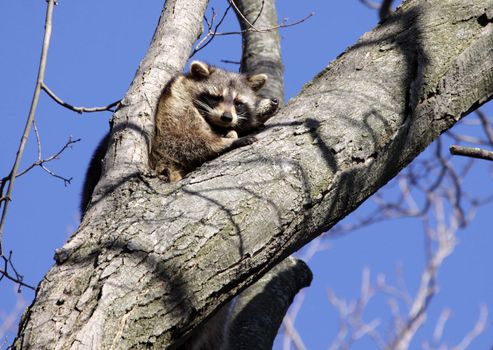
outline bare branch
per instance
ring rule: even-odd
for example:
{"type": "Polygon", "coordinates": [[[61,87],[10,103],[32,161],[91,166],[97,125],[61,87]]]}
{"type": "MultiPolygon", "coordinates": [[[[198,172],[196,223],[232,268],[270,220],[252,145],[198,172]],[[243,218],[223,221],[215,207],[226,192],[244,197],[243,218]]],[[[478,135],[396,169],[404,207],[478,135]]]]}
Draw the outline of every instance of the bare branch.
{"type": "Polygon", "coordinates": [[[473,329],[469,332],[459,344],[452,349],[454,350],[463,350],[469,347],[473,340],[478,336],[485,330],[487,322],[488,310],[487,305],[480,305],[480,313],[479,318],[476,324],[473,329]]]}
{"type": "MultiPolygon", "coordinates": [[[[251,26],[250,27],[237,31],[219,32],[218,30],[232,6],[236,9],[242,19],[247,18],[242,14],[233,1],[230,1],[228,6],[216,26],[213,29],[213,23],[216,16],[214,9],[213,8],[210,22],[205,16],[204,19],[208,28],[206,35],[196,44],[189,58],[193,57],[196,53],[206,47],[217,36],[239,35],[250,32],[264,33],[274,31],[281,28],[285,28],[297,25],[305,21],[315,14],[313,12],[298,21],[287,23],[285,19],[279,24],[265,27],[260,29],[252,26],[260,17],[264,9],[265,0],[262,0],[261,7],[256,17],[252,21],[247,23],[251,26]]],[[[235,63],[237,62],[224,60],[225,63],[235,63]]]]}
{"type": "Polygon", "coordinates": [[[42,158],[42,149],[40,137],[39,133],[35,120],[33,120],[33,127],[36,139],[37,145],[38,160],[42,158]]]}
{"type": "MultiPolygon", "coordinates": [[[[251,29],[257,32],[260,32],[260,30],[254,26],[237,6],[234,1],[235,0],[229,0],[230,4],[233,6],[237,13],[242,19],[250,28],[248,29],[251,29]]],[[[262,1],[262,5],[261,9],[263,9],[264,1],[262,1]]],[[[258,16],[256,17],[260,16],[261,12],[262,11],[260,11],[258,16]]]]}
{"type": "Polygon", "coordinates": [[[302,340],[300,335],[296,329],[294,322],[299,311],[305,295],[301,293],[296,299],[297,302],[290,307],[294,310],[287,313],[284,317],[283,323],[285,332],[285,335],[283,343],[283,349],[290,349],[292,341],[297,350],[305,350],[306,347],[302,340]]]}
{"type": "Polygon", "coordinates": [[[315,12],[312,12],[300,19],[293,22],[287,23],[286,19],[285,19],[279,24],[272,26],[264,28],[254,30],[250,28],[251,29],[245,29],[240,31],[220,32],[215,33],[215,35],[237,35],[253,31],[259,33],[264,33],[272,31],[283,28],[291,27],[302,23],[309,19],[311,17],[315,15],[315,12]]]}
{"type": "MultiPolygon", "coordinates": [[[[437,68],[433,62],[453,61],[446,69],[447,75],[423,76],[423,89],[412,89],[418,101],[432,91],[436,93],[432,101],[420,104],[409,118],[408,88],[415,82],[407,70],[399,71],[399,67],[423,61],[414,55],[431,39],[438,44],[455,36],[447,36],[449,19],[441,5],[437,8],[430,6],[427,10],[431,17],[438,13],[440,21],[427,22],[424,15],[419,27],[423,42],[414,44],[415,32],[406,30],[415,24],[406,20],[396,27],[396,42],[406,42],[402,59],[396,51],[390,60],[374,45],[358,46],[358,56],[353,59],[351,49],[307,86],[274,120],[284,127],[265,130],[265,137],[240,155],[229,154],[208,164],[177,185],[162,184],[161,180],[142,175],[128,177],[147,165],[144,151],[142,160],[132,151],[137,148],[114,143],[106,159],[109,168],[119,166],[131,169],[107,174],[112,192],[101,191],[101,199],[77,233],[56,255],[57,263],[49,273],[50,279],[42,284],[36,300],[19,333],[19,345],[42,338],[43,344],[71,345],[75,339],[66,337],[60,329],[73,329],[79,341],[92,341],[95,332],[108,329],[113,340],[123,332],[136,330],[135,324],[124,324],[119,330],[111,329],[131,309],[136,311],[146,331],[158,335],[152,340],[163,347],[176,345],[181,336],[282,259],[343,217],[393,176],[430,142],[470,109],[491,96],[491,89],[469,94],[470,89],[456,90],[459,85],[474,86],[488,79],[471,61],[489,63],[490,33],[487,27],[471,47],[467,36],[456,43],[461,58],[449,58],[439,47],[428,55],[430,75],[437,68]],[[85,300],[98,300],[103,293],[108,299],[83,308],[90,321],[74,322],[80,313],[73,298],[67,298],[64,304],[53,308],[59,285],[69,279],[73,282],[73,295],[80,290],[78,281],[84,281],[85,300]],[[382,84],[370,90],[363,83],[371,76],[359,72],[355,77],[353,64],[369,54],[382,56],[369,73],[382,84]],[[347,118],[326,118],[333,115],[346,115],[346,105],[362,110],[348,123],[347,118]],[[388,69],[399,73],[395,79],[380,79],[381,62],[386,62],[388,69]],[[238,209],[247,204],[255,209],[238,219],[238,209]],[[112,307],[117,313],[111,321],[99,316],[112,307]],[[353,91],[352,79],[365,89],[360,94],[353,91]],[[198,250],[204,251],[199,263],[186,265],[197,256],[198,250]],[[364,152],[356,159],[353,145],[362,146],[364,152]],[[129,301],[125,310],[119,310],[123,294],[129,301]],[[461,77],[457,76],[458,67],[472,68],[461,77]],[[320,92],[350,91],[347,96],[320,92]],[[469,98],[458,103],[455,98],[458,93],[469,98]],[[99,219],[105,220],[105,231],[99,231],[99,219]],[[443,33],[433,33],[437,25],[444,25],[443,33]],[[369,131],[375,140],[367,146],[369,131]],[[51,316],[55,311],[61,317],[54,320],[51,316]],[[329,71],[338,78],[340,82],[329,77],[329,71]],[[360,125],[367,125],[368,130],[364,134],[360,125]],[[368,118],[378,112],[382,118],[368,118]],[[155,292],[148,297],[141,290],[155,292]],[[380,120],[389,121],[383,129],[380,120]],[[135,217],[143,223],[135,226],[135,217]],[[443,106],[438,112],[436,102],[443,106]],[[339,149],[336,155],[330,147],[339,149]],[[437,81],[441,89],[435,91],[437,81]]],[[[129,122],[136,113],[128,113],[116,118],[121,127],[112,133],[124,142],[129,122]]],[[[145,135],[138,138],[137,131],[147,130],[147,114],[139,115],[133,144],[144,144],[145,135]]],[[[365,40],[372,43],[395,32],[381,26],[375,31],[380,35],[365,34],[365,40]]],[[[483,1],[466,3],[479,12],[491,8],[483,1]]],[[[454,19],[471,18],[470,9],[454,12],[454,19]]],[[[404,19],[415,18],[415,13],[403,11],[404,19]]],[[[126,347],[139,347],[125,338],[126,347]]],[[[133,111],[142,111],[146,106],[138,105],[133,111]]],[[[181,2],[166,2],[177,7],[181,2]]],[[[141,79],[133,86],[142,87],[141,79]]],[[[182,31],[172,31],[175,36],[182,31]]]]}
{"type": "Polygon", "coordinates": [[[364,267],[362,274],[362,279],[359,299],[348,302],[348,301],[338,298],[332,290],[329,290],[327,295],[330,303],[338,310],[339,324],[339,329],[335,339],[330,346],[330,350],[343,349],[349,349],[355,341],[367,335],[373,340],[379,349],[384,349],[385,345],[382,339],[376,331],[376,329],[381,323],[380,319],[375,319],[368,323],[363,321],[363,313],[367,305],[375,294],[375,289],[370,282],[370,271],[368,267],[364,267]]]}
{"type": "Polygon", "coordinates": [[[189,58],[193,57],[196,53],[207,46],[214,38],[218,34],[218,30],[221,25],[226,17],[226,16],[231,8],[231,1],[230,4],[226,9],[223,14],[217,25],[212,30],[213,22],[216,16],[214,9],[212,9],[212,13],[211,19],[210,23],[204,15],[204,19],[208,26],[208,31],[206,35],[196,44],[194,49],[190,55],[189,58]]]}
{"type": "MultiPolygon", "coordinates": [[[[306,348],[300,335],[295,327],[295,322],[304,301],[305,294],[301,291],[297,296],[284,318],[283,322],[285,333],[283,340],[283,349],[289,350],[292,342],[298,350],[306,348]]],[[[329,248],[330,244],[319,238],[311,242],[306,248],[300,256],[301,260],[307,262],[318,252],[329,248]]]]}
{"type": "Polygon", "coordinates": [[[34,119],[37,107],[42,84],[44,78],[48,52],[50,42],[52,27],[52,14],[56,0],[47,0],[48,5],[47,5],[44,36],[37,81],[32,100],[30,109],[17,153],[12,169],[9,176],[9,184],[7,190],[6,199],[3,203],[3,209],[0,221],[0,255],[3,255],[2,241],[3,229],[9,204],[12,199],[12,193],[17,171],[21,161],[32,123],[34,119]]]}
{"type": "MultiPolygon", "coordinates": [[[[58,175],[46,168],[44,164],[54,160],[60,159],[60,155],[74,144],[80,141],[82,139],[76,139],[74,140],[70,137],[61,149],[57,152],[51,156],[43,159],[41,155],[41,144],[39,141],[39,133],[37,132],[37,128],[35,128],[36,132],[36,138],[38,142],[38,160],[34,162],[25,169],[17,173],[16,178],[17,178],[25,174],[35,167],[40,166],[43,170],[47,172],[51,175],[62,180],[67,184],[72,180],[58,175]]],[[[1,183],[5,181],[6,183],[9,179],[9,177],[4,177],[0,182],[1,183]]],[[[4,200],[3,196],[0,200],[4,200]]]]}
{"type": "Polygon", "coordinates": [[[442,338],[443,332],[445,325],[449,318],[451,313],[451,310],[447,308],[442,311],[436,325],[433,335],[433,342],[437,343],[440,342],[441,338],[442,338]]]}
{"type": "Polygon", "coordinates": [[[68,109],[80,114],[85,113],[107,111],[116,112],[114,107],[118,108],[118,106],[121,100],[116,101],[106,106],[98,107],[76,107],[63,101],[51,90],[50,90],[46,84],[42,82],[41,85],[41,89],[47,93],[55,102],[68,109]]]}
{"type": "Polygon", "coordinates": [[[475,111],[479,118],[481,122],[481,124],[490,144],[493,145],[493,129],[490,124],[486,115],[481,109],[478,109],[475,111]]]}
{"type": "Polygon", "coordinates": [[[235,349],[255,349],[264,350],[271,349],[276,335],[287,310],[296,294],[303,288],[309,286],[312,280],[312,273],[306,264],[302,261],[294,258],[288,257],[267,273],[258,281],[240,294],[232,311],[231,322],[229,327],[228,348],[235,349]]]}
{"type": "Polygon", "coordinates": [[[433,230],[429,225],[428,221],[425,219],[425,245],[428,257],[428,261],[426,267],[421,276],[421,282],[417,294],[409,311],[407,320],[403,329],[396,335],[391,347],[393,349],[407,349],[416,332],[422,325],[426,318],[426,311],[431,300],[437,291],[436,283],[437,273],[445,258],[450,255],[454,248],[456,243],[455,234],[457,227],[457,221],[461,219],[456,217],[448,227],[447,225],[444,213],[443,202],[436,199],[435,206],[437,227],[433,230]],[[435,252],[431,251],[432,241],[436,242],[438,246],[435,252]]]}
{"type": "Polygon", "coordinates": [[[465,147],[456,145],[452,145],[450,148],[450,153],[454,155],[464,156],[474,158],[493,161],[493,152],[478,148],[465,147]]]}
{"type": "Polygon", "coordinates": [[[481,138],[468,135],[464,135],[455,133],[453,130],[446,131],[446,135],[450,137],[453,140],[458,143],[463,142],[465,142],[478,145],[490,145],[490,141],[481,138]]]}
{"type": "Polygon", "coordinates": [[[228,64],[232,64],[239,65],[242,63],[239,61],[225,60],[221,60],[221,62],[228,64]]]}
{"type": "Polygon", "coordinates": [[[0,256],[3,261],[3,267],[0,268],[0,282],[4,277],[19,285],[18,286],[18,292],[20,292],[22,286],[26,287],[30,289],[35,290],[36,289],[32,286],[23,282],[23,276],[18,273],[13,264],[12,259],[12,251],[10,251],[8,257],[4,256],[5,255],[0,256]]]}

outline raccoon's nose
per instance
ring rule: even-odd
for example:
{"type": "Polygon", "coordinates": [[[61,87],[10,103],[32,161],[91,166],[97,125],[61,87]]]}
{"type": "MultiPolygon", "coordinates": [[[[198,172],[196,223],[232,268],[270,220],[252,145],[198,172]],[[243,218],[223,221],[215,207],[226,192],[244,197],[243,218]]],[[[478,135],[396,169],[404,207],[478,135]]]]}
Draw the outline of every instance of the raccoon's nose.
{"type": "Polygon", "coordinates": [[[221,116],[221,121],[226,122],[232,122],[233,120],[233,115],[227,112],[225,113],[221,116]]]}

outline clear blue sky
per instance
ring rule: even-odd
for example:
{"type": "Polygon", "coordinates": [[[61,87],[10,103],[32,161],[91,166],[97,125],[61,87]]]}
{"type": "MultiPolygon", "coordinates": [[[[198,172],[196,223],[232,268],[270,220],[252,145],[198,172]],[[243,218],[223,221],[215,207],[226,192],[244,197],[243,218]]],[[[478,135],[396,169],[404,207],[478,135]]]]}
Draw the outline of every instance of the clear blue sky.
{"type": "MultiPolygon", "coordinates": [[[[45,80],[48,86],[69,103],[79,106],[94,106],[105,105],[123,96],[147,48],[162,7],[162,0],[134,1],[96,0],[74,1],[61,0],[55,9],[52,40],[45,80]]],[[[36,286],[53,263],[54,250],[62,245],[78,226],[79,219],[78,206],[83,177],[92,151],[108,127],[109,113],[79,115],[59,106],[43,95],[36,115],[45,158],[62,148],[69,136],[82,139],[48,167],[60,175],[74,178],[69,186],[37,169],[17,180],[4,235],[4,248],[14,252],[14,263],[27,282],[36,286]]],[[[337,314],[327,299],[327,289],[332,289],[340,296],[350,299],[358,296],[362,269],[369,265],[373,282],[377,274],[384,273],[390,281],[395,281],[395,266],[401,263],[410,293],[415,293],[424,263],[422,226],[418,220],[402,219],[365,228],[345,237],[329,241],[330,249],[316,254],[310,262],[314,275],[313,285],[305,291],[305,303],[296,324],[307,349],[326,349],[333,340],[337,329],[337,314]]],[[[314,11],[316,15],[300,25],[282,30],[282,46],[285,69],[285,89],[287,98],[294,96],[300,88],[362,34],[376,26],[377,15],[357,0],[330,1],[278,1],[279,17],[295,21],[314,11]]],[[[0,112],[2,123],[0,130],[0,177],[7,175],[13,162],[32,96],[39,58],[46,3],[42,1],[17,0],[0,2],[0,74],[2,78],[0,112]]],[[[431,339],[435,324],[442,309],[449,308],[453,311],[442,337],[452,346],[457,344],[477,321],[480,303],[486,304],[493,316],[493,283],[490,271],[493,241],[488,215],[493,205],[481,207],[472,225],[458,233],[459,243],[453,255],[446,260],[439,274],[440,293],[432,300],[427,324],[419,333],[411,348],[419,349],[422,340],[431,339]]],[[[195,57],[223,67],[220,59],[239,60],[241,47],[240,37],[219,37],[195,57]]],[[[474,171],[464,185],[473,192],[483,193],[491,187],[492,167],[484,162],[478,162],[474,171]]],[[[3,279],[0,283],[0,335],[2,331],[2,318],[15,307],[16,295],[13,284],[3,279]]],[[[379,329],[384,333],[390,317],[385,298],[377,297],[363,316],[367,322],[379,316],[383,322],[379,329]]],[[[493,333],[488,320],[487,329],[472,345],[471,349],[489,349],[493,344],[493,333]]],[[[32,134],[21,168],[36,160],[36,144],[32,134]]],[[[351,349],[374,349],[374,344],[367,340],[361,340],[351,349]]],[[[23,288],[22,297],[29,303],[33,297],[32,291],[23,288]]],[[[371,204],[365,204],[355,215],[361,215],[371,209],[371,204]]],[[[225,1],[211,1],[217,9],[223,9],[225,1]]],[[[224,29],[231,29],[235,17],[231,16],[224,29]]],[[[493,109],[490,105],[484,110],[493,117],[493,109]]],[[[276,342],[276,349],[281,349],[281,342],[276,342]]],[[[11,341],[13,336],[10,331],[6,335],[11,341]]]]}

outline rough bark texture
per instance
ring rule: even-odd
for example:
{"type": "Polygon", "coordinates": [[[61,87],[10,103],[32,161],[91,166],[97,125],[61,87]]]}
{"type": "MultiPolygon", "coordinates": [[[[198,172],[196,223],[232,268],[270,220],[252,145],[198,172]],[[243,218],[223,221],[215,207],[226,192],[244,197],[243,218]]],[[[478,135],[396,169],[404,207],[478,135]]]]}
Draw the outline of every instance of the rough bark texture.
{"type": "Polygon", "coordinates": [[[154,131],[154,117],[158,99],[163,88],[170,78],[182,71],[191,51],[191,46],[202,33],[202,19],[209,0],[170,0],[166,2],[149,48],[137,71],[133,81],[112,120],[111,138],[109,143],[110,147],[103,163],[103,176],[93,194],[93,202],[102,200],[106,194],[119,186],[128,179],[148,170],[148,157],[151,139],[154,131]]]}
{"type": "MultiPolygon", "coordinates": [[[[56,263],[39,286],[35,302],[23,319],[15,348],[49,349],[172,348],[204,318],[287,256],[347,215],[418,155],[429,143],[463,116],[493,96],[493,2],[489,0],[450,0],[442,1],[410,0],[373,31],[366,34],[311,82],[273,119],[254,145],[233,151],[205,165],[177,184],[166,184],[153,176],[139,175],[124,180],[90,210],[78,231],[56,255],[56,263]]],[[[138,117],[140,110],[136,107],[132,116],[138,117]]]]}
{"type": "Polygon", "coordinates": [[[260,92],[267,97],[271,98],[275,97],[280,101],[280,105],[284,105],[283,73],[284,69],[282,64],[279,31],[275,29],[278,25],[277,18],[277,14],[274,1],[250,0],[236,0],[235,4],[241,12],[241,15],[236,12],[242,31],[242,48],[241,71],[250,74],[266,73],[270,78],[260,92]],[[244,20],[248,19],[248,23],[244,20]]]}
{"type": "MultiPolygon", "coordinates": [[[[270,349],[286,312],[291,302],[300,289],[306,287],[311,283],[312,275],[308,266],[301,261],[291,258],[287,258],[265,275],[258,281],[238,295],[231,307],[231,313],[227,319],[225,338],[222,349],[270,349]]],[[[283,68],[281,57],[280,39],[274,0],[236,0],[235,3],[242,12],[236,14],[242,29],[242,59],[240,71],[247,74],[265,73],[269,74],[269,80],[260,93],[270,97],[277,97],[282,106],[284,93],[283,68]],[[263,32],[252,32],[253,28],[246,22],[245,18],[257,28],[271,28],[263,32]]]]}
{"type": "MultiPolygon", "coordinates": [[[[209,0],[166,0],[165,4],[147,53],[137,71],[133,81],[112,120],[110,144],[104,163],[103,175],[93,194],[92,200],[98,210],[89,210],[85,215],[85,221],[80,228],[85,234],[77,234],[72,237],[72,243],[83,242],[95,233],[86,223],[100,220],[105,221],[109,213],[115,210],[115,202],[109,198],[108,193],[119,189],[125,191],[121,186],[129,179],[148,169],[148,155],[154,125],[153,121],[158,99],[162,89],[170,78],[182,71],[190,53],[192,45],[202,32],[202,19],[209,0]]],[[[113,302],[118,302],[125,291],[113,292],[114,286],[104,292],[100,288],[97,294],[83,293],[92,287],[91,278],[81,271],[92,270],[91,265],[96,264],[97,255],[87,255],[76,263],[65,265],[60,276],[56,280],[61,282],[58,286],[52,285],[45,294],[41,282],[37,295],[41,312],[26,310],[14,347],[20,349],[87,349],[130,348],[136,344],[153,344],[153,336],[145,334],[145,330],[135,330],[141,336],[120,342],[118,336],[123,330],[119,325],[124,324],[125,319],[119,319],[122,310],[126,309],[126,305],[119,305],[119,310],[104,309],[113,302]],[[106,323],[106,311],[116,316],[111,322],[106,323]],[[106,292],[110,293],[109,299],[104,302],[98,299],[106,292]],[[54,302],[50,293],[55,293],[59,298],[54,302]],[[103,308],[98,311],[94,307],[99,304],[103,308]],[[111,332],[106,335],[108,328],[113,328],[111,332]],[[52,305],[56,305],[57,310],[53,310],[52,305]],[[77,272],[78,266],[83,269],[77,272]]],[[[44,282],[50,281],[50,273],[58,274],[53,269],[45,278],[44,282]]],[[[101,228],[103,233],[108,227],[105,223],[101,228]]],[[[114,243],[118,245],[118,232],[114,243]]],[[[123,333],[124,338],[133,337],[123,333]]]]}
{"type": "Polygon", "coordinates": [[[302,288],[306,287],[311,283],[312,277],[311,271],[303,261],[291,258],[287,258],[275,267],[254,284],[240,294],[240,297],[236,300],[231,317],[232,321],[228,327],[227,349],[236,350],[267,350],[272,349],[273,343],[283,319],[294,297],[302,288]]]}

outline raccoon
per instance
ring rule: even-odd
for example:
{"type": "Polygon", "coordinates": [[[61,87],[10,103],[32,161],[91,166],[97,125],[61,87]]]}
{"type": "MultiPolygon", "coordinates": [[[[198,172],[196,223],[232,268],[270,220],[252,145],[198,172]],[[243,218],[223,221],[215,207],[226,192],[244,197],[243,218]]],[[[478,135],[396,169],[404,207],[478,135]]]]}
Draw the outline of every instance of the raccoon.
{"type": "MultiPolygon", "coordinates": [[[[164,88],[159,100],[155,120],[155,129],[150,156],[150,167],[171,182],[175,182],[205,162],[235,148],[242,147],[256,141],[255,137],[247,135],[256,130],[278,110],[278,103],[277,99],[261,98],[257,91],[266,83],[267,76],[263,74],[248,76],[223,70],[198,61],[191,62],[189,74],[175,76],[164,88]]],[[[102,160],[106,154],[109,138],[108,133],[100,143],[93,155],[84,181],[80,206],[81,216],[83,216],[89,204],[94,189],[101,176],[102,160]]]]}
{"type": "Polygon", "coordinates": [[[248,76],[223,70],[198,61],[193,61],[188,74],[178,76],[171,81],[164,90],[159,100],[155,123],[155,130],[150,157],[150,165],[158,174],[163,175],[171,182],[175,182],[208,160],[212,159],[232,149],[250,144],[256,140],[253,136],[246,136],[265,122],[277,109],[279,102],[275,99],[263,99],[256,93],[266,82],[267,76],[263,74],[248,76]]]}

